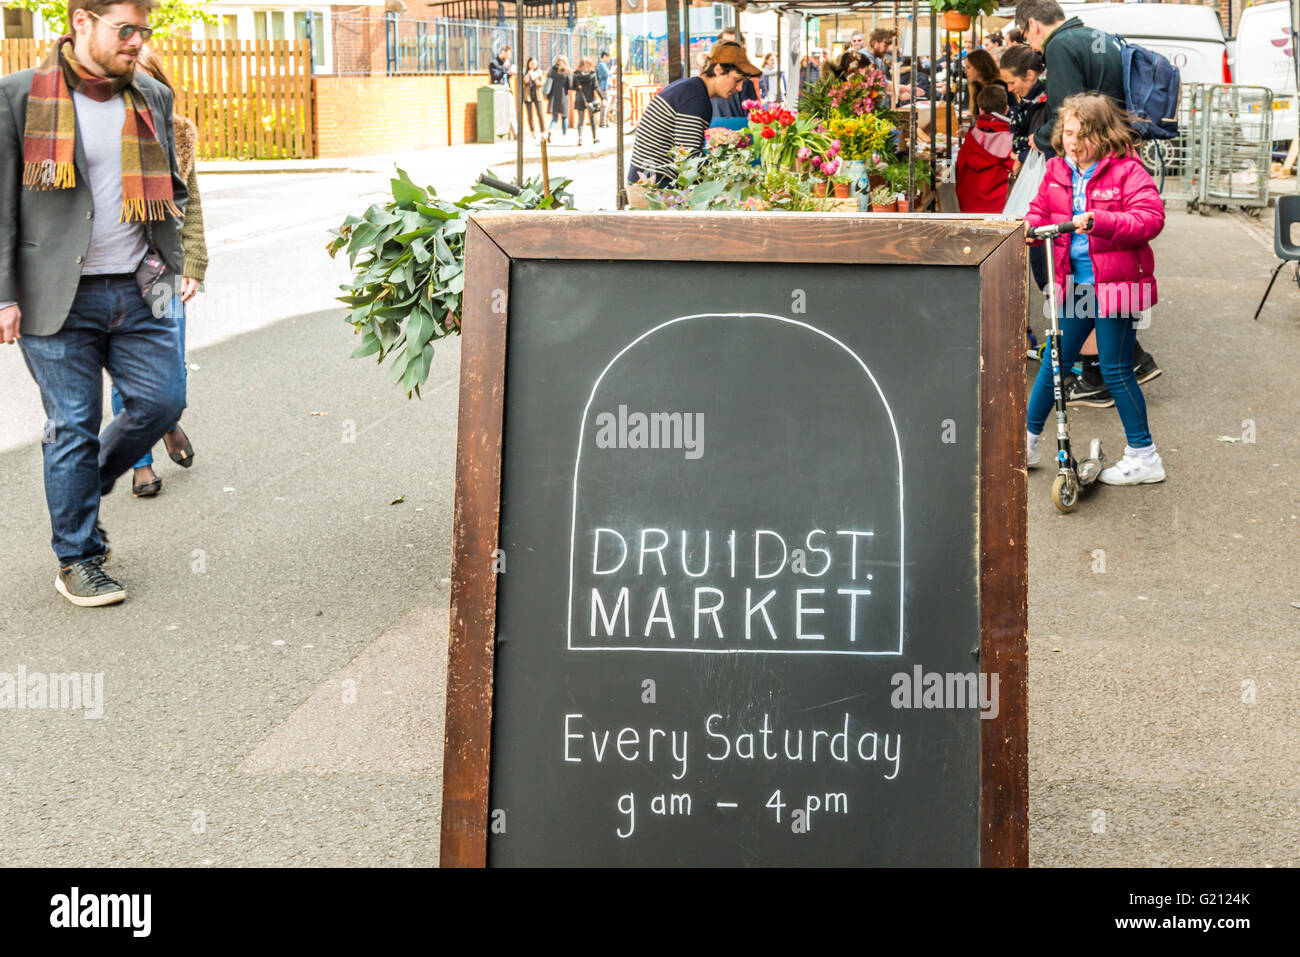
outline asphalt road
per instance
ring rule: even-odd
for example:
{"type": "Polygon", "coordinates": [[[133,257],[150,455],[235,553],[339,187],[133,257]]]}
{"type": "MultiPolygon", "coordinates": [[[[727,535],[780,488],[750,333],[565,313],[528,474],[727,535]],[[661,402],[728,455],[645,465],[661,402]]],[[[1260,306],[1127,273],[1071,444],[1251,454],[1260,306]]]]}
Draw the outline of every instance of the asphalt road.
{"type": "MultiPolygon", "coordinates": [[[[0,517],[0,574],[9,594],[0,628],[0,670],[103,672],[103,719],[50,710],[0,711],[1,865],[436,864],[438,844],[442,705],[459,343],[441,344],[424,401],[407,402],[370,363],[349,359],[351,333],[330,301],[342,269],[323,255],[326,227],[381,196],[385,178],[374,174],[228,175],[204,183],[213,248],[208,320],[192,319],[190,407],[184,418],[197,450],[190,472],[163,462],[164,494],[143,502],[115,492],[103,512],[130,601],[107,610],[78,610],[56,597],[41,481],[36,392],[11,350],[0,354],[0,398],[6,410],[0,466],[8,501],[0,517]],[[221,306],[219,288],[245,284],[221,306]]],[[[1300,863],[1300,754],[1296,746],[1300,580],[1296,573],[1299,455],[1294,356],[1300,346],[1300,290],[1280,284],[1258,325],[1249,320],[1273,262],[1268,236],[1231,215],[1189,216],[1174,210],[1156,251],[1162,303],[1142,340],[1166,371],[1146,388],[1152,425],[1170,476],[1164,486],[1097,490],[1070,517],[1050,505],[1050,471],[1030,472],[1031,862],[1042,865],[1283,865],[1300,863]]],[[[575,163],[580,209],[612,205],[612,159],[575,163]]],[[[1099,436],[1117,454],[1123,438],[1114,410],[1082,410],[1072,416],[1075,437],[1099,436]]],[[[441,190],[466,186],[477,170],[431,170],[441,190]]]]}

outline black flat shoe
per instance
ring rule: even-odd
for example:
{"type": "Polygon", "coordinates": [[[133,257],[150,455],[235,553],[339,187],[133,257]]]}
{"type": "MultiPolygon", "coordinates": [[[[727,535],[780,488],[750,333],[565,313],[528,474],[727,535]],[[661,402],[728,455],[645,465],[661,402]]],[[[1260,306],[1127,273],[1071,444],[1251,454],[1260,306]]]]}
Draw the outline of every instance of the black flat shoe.
{"type": "Polygon", "coordinates": [[[153,480],[148,482],[133,484],[133,496],[138,498],[145,497],[154,497],[160,492],[162,485],[161,477],[157,477],[153,480]]]}
{"type": "Polygon", "coordinates": [[[172,461],[184,468],[188,468],[192,465],[194,457],[194,452],[191,444],[185,432],[178,426],[173,431],[179,434],[184,444],[182,448],[178,451],[172,451],[168,448],[168,454],[172,461]]]}

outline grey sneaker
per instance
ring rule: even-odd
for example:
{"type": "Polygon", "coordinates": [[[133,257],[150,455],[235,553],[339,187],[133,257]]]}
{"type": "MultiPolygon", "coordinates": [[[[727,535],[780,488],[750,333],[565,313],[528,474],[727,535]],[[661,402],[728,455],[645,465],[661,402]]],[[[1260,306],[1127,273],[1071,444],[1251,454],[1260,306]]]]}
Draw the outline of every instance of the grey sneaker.
{"type": "Polygon", "coordinates": [[[73,604],[82,607],[95,607],[122,602],[127,597],[123,586],[104,572],[102,556],[77,562],[60,570],[55,581],[56,590],[73,604]]]}

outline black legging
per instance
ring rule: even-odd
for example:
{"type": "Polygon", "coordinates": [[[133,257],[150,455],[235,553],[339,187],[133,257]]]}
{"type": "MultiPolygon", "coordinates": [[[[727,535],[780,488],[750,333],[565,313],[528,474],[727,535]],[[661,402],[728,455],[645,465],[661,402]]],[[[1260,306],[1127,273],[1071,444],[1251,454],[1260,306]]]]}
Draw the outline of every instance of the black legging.
{"type": "Polygon", "coordinates": [[[597,136],[596,131],[597,113],[599,108],[596,100],[578,105],[577,110],[576,124],[580,136],[583,123],[584,109],[590,118],[590,123],[593,139],[597,136]]]}
{"type": "Polygon", "coordinates": [[[525,100],[524,106],[530,133],[539,132],[545,132],[546,128],[540,103],[540,100],[525,100]],[[537,129],[535,130],[533,124],[533,120],[534,110],[537,118],[537,129]]]}

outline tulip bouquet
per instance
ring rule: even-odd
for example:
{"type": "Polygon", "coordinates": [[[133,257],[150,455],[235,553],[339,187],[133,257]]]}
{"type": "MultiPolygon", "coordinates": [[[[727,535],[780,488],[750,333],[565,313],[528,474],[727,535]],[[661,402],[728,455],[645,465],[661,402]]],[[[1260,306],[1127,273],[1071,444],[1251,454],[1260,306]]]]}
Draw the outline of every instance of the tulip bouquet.
{"type": "Polygon", "coordinates": [[[765,167],[769,170],[791,167],[798,161],[829,176],[838,170],[840,145],[828,134],[824,125],[815,118],[802,117],[778,105],[765,106],[757,101],[749,100],[742,104],[748,111],[748,130],[752,134],[754,145],[765,167]],[[829,164],[832,168],[824,169],[829,164]]]}

